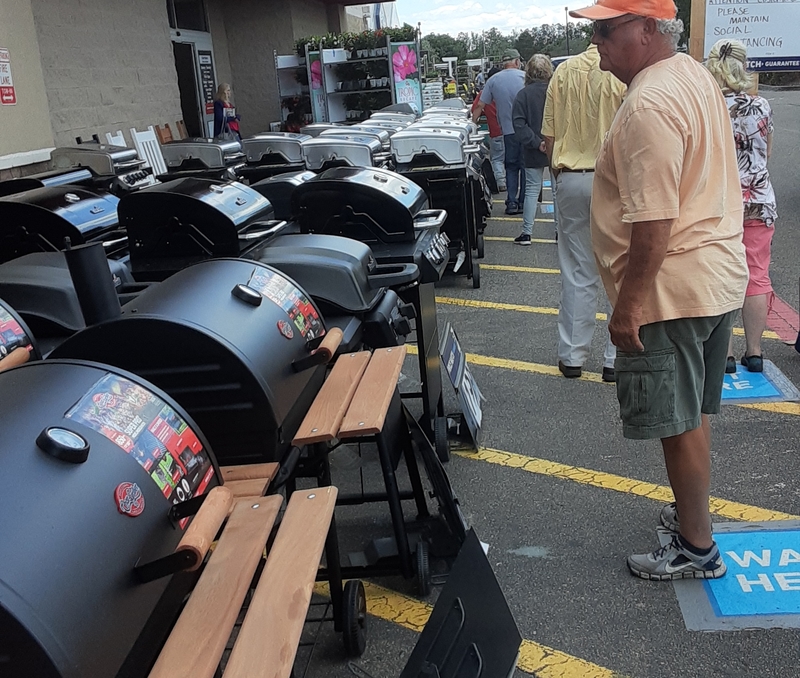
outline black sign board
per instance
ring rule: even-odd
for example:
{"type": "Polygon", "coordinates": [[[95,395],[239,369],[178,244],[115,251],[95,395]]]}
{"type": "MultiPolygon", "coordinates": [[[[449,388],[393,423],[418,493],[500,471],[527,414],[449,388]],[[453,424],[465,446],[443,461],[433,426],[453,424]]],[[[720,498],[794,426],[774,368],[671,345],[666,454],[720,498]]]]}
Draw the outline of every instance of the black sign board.
{"type": "Polygon", "coordinates": [[[205,106],[205,113],[209,115],[213,114],[213,102],[216,90],[212,52],[207,50],[197,50],[201,80],[201,85],[203,93],[203,98],[205,106]]]}

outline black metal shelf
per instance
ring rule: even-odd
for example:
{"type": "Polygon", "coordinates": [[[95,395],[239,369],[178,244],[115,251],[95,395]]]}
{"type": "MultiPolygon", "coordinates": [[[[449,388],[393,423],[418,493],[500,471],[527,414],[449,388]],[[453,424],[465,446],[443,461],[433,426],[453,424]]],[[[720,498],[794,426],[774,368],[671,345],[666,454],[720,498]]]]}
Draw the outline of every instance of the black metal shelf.
{"type": "Polygon", "coordinates": [[[391,87],[387,86],[385,87],[379,87],[356,90],[336,90],[332,92],[328,92],[328,94],[357,94],[377,92],[391,92],[391,87]]]}
{"type": "Polygon", "coordinates": [[[387,55],[380,55],[382,56],[348,59],[346,61],[338,62],[330,62],[326,65],[334,66],[339,65],[346,63],[357,63],[374,61],[379,60],[387,60],[388,62],[389,56],[387,55]]]}

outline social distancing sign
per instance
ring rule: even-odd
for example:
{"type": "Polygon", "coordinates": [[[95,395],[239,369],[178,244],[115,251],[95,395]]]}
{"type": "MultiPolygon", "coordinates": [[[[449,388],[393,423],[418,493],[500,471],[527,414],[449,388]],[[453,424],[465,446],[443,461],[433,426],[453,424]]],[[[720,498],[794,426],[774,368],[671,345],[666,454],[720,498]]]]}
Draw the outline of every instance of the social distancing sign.
{"type": "Polygon", "coordinates": [[[778,368],[770,360],[764,360],[764,371],[760,373],[750,372],[743,365],[737,365],[737,370],[735,374],[725,374],[723,385],[722,404],[742,404],[746,403],[800,401],[800,392],[778,368]]]}
{"type": "MultiPolygon", "coordinates": [[[[687,628],[691,630],[735,630],[747,628],[800,628],[800,521],[777,521],[766,523],[730,523],[714,525],[714,537],[728,570],[722,578],[713,580],[682,580],[673,582],[687,628]]],[[[661,533],[662,542],[669,536],[661,533]]]]}

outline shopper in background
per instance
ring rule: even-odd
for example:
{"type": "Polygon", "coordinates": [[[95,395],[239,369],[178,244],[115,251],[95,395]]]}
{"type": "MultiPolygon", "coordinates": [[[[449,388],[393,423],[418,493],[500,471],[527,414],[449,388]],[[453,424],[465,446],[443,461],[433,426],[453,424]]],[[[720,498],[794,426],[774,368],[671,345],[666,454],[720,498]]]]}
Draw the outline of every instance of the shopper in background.
{"type": "Polygon", "coordinates": [[[544,168],[548,165],[545,142],[541,131],[543,114],[548,84],[553,74],[553,68],[549,57],[542,54],[534,54],[526,64],[525,73],[525,87],[516,96],[512,116],[516,139],[522,146],[525,171],[525,194],[522,233],[514,242],[523,246],[531,245],[531,237],[538,204],[538,199],[542,188],[544,168]]]}
{"type": "Polygon", "coordinates": [[[214,137],[224,137],[227,133],[238,139],[241,139],[239,127],[240,116],[236,114],[235,108],[231,102],[231,96],[232,92],[230,84],[225,83],[221,83],[218,88],[214,101],[214,137]]]}
{"type": "MultiPolygon", "coordinates": [[[[592,248],[590,228],[590,210],[596,158],[605,134],[610,127],[625,91],[625,86],[609,72],[600,71],[600,58],[596,45],[590,45],[584,52],[565,61],[557,67],[548,87],[542,129],[549,153],[556,215],[558,257],[561,271],[561,293],[558,322],[558,366],[565,378],[578,378],[589,355],[596,322],[598,296],[602,297],[601,282],[592,248]]],[[[614,362],[616,350],[607,334],[602,376],[607,383],[615,380],[614,362]]]]}
{"type": "MultiPolygon", "coordinates": [[[[766,327],[768,311],[774,295],[769,274],[772,237],[777,216],[775,196],[766,164],[771,152],[773,125],[771,107],[765,98],[747,93],[754,87],[754,77],[746,71],[746,47],[738,40],[723,39],[713,45],[705,65],[722,89],[731,120],[738,159],[738,164],[744,207],[743,236],[749,272],[749,278],[742,313],[746,344],[746,351],[740,362],[751,372],[763,372],[761,337],[766,327]]],[[[732,336],[729,344],[726,373],[736,372],[736,361],[733,355],[732,336]]]]}
{"type": "Polygon", "coordinates": [[[495,101],[497,108],[497,117],[503,133],[505,160],[506,185],[508,190],[505,213],[511,215],[522,213],[525,196],[525,178],[522,148],[516,140],[512,118],[512,109],[516,96],[524,86],[524,75],[520,68],[520,53],[515,49],[508,49],[502,55],[503,70],[488,79],[482,91],[479,102],[472,113],[473,121],[477,121],[486,106],[495,101]]]}
{"type": "MultiPolygon", "coordinates": [[[[504,152],[503,133],[497,118],[497,105],[493,102],[484,107],[482,112],[486,118],[489,131],[489,144],[490,160],[496,183],[497,191],[502,192],[506,190],[506,179],[504,163],[504,152]]],[[[487,73],[487,80],[503,69],[495,66],[487,73]]],[[[480,95],[473,101],[472,108],[473,115],[480,102],[480,95]]],[[[476,121],[478,117],[473,116],[476,121]]]]}

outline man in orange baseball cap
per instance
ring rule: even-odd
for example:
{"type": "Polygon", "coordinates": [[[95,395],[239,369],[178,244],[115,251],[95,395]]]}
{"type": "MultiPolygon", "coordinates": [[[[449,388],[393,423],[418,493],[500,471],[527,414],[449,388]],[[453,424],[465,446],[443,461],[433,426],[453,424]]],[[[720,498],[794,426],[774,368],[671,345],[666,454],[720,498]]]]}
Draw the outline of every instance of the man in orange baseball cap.
{"type": "Polygon", "coordinates": [[[591,205],[591,225],[593,249],[603,283],[614,309],[608,327],[617,350],[615,365],[617,393],[625,438],[660,439],[675,501],[662,508],[659,521],[672,535],[668,543],[652,552],[627,557],[630,573],[645,579],[719,578],[727,569],[712,535],[709,510],[711,433],[709,415],[719,412],[730,330],[736,310],[742,306],[748,275],[742,239],[743,215],[735,146],[727,108],[717,84],[701,64],[676,50],[683,27],[672,0],[599,0],[594,6],[570,12],[571,16],[595,20],[592,40],[600,55],[600,66],[628,85],[627,95],[617,113],[596,159],[591,205]]]}
{"type": "Polygon", "coordinates": [[[577,18],[582,18],[594,20],[606,20],[629,14],[660,19],[674,19],[678,11],[673,0],[599,0],[596,4],[582,9],[570,11],[570,16],[577,18]]]}

